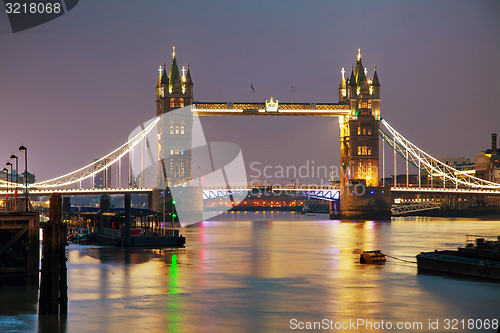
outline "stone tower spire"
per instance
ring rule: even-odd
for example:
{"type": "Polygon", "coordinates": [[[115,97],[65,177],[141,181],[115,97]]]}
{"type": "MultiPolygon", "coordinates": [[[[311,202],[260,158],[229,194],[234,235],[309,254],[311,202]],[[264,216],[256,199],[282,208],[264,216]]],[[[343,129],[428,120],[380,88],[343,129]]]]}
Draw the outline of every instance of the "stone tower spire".
{"type": "Polygon", "coordinates": [[[347,98],[347,86],[344,74],[345,74],[345,72],[344,68],[342,68],[341,73],[341,79],[339,87],[339,102],[344,102],[347,98]]]}
{"type": "Polygon", "coordinates": [[[192,139],[192,131],[193,117],[190,109],[185,108],[193,103],[193,86],[191,74],[188,66],[187,75],[184,67],[181,75],[177,61],[175,46],[173,47],[171,64],[168,75],[165,63],[163,69],[160,73],[157,97],[157,115],[169,114],[160,118],[158,125],[158,137],[159,141],[158,150],[158,165],[157,186],[161,188],[168,186],[189,186],[192,176],[192,157],[191,153],[192,139]]]}
{"type": "Polygon", "coordinates": [[[378,151],[379,147],[379,141],[378,134],[380,119],[380,85],[377,73],[375,69],[373,80],[368,80],[362,62],[360,49],[359,48],[356,60],[356,66],[352,68],[351,75],[347,87],[348,92],[346,97],[341,96],[339,87],[339,102],[349,102],[350,110],[350,114],[339,118],[341,149],[341,164],[344,169],[344,176],[341,180],[342,186],[351,186],[356,183],[363,183],[370,187],[375,187],[379,185],[378,171],[379,159],[378,151]]]}

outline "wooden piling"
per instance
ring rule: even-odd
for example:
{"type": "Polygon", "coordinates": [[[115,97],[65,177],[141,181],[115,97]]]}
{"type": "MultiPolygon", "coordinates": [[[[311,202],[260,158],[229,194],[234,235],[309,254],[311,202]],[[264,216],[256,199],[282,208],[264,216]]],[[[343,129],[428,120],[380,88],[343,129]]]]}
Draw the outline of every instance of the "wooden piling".
{"type": "Polygon", "coordinates": [[[67,243],[67,229],[65,224],[61,222],[62,202],[62,197],[58,194],[52,194],[50,200],[49,220],[43,228],[42,267],[41,276],[39,306],[39,314],[60,315],[67,315],[67,274],[65,250],[67,243]]]}

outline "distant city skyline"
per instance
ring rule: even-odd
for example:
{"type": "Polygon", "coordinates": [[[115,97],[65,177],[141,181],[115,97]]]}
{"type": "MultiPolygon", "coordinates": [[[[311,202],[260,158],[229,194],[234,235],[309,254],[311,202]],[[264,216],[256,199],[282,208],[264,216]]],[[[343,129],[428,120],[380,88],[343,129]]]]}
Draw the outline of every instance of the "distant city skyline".
{"type": "MultiPolygon", "coordinates": [[[[478,151],[490,148],[491,132],[500,132],[500,112],[496,98],[499,90],[500,24],[495,16],[500,11],[500,4],[494,1],[343,2],[255,1],[250,3],[222,2],[159,3],[148,1],[137,3],[85,1],[58,19],[32,29],[12,34],[5,13],[0,13],[0,79],[2,90],[0,94],[1,129],[0,162],[8,160],[22,143],[28,147],[29,171],[42,180],[61,175],[88,164],[122,144],[136,126],[155,116],[155,89],[158,65],[169,64],[174,44],[180,68],[190,63],[194,87],[194,99],[198,101],[243,102],[259,102],[272,96],[283,102],[337,102],[342,67],[349,74],[359,47],[370,78],[376,64],[381,86],[381,115],[407,138],[437,158],[464,156],[473,160],[478,151]]],[[[225,118],[202,118],[207,139],[213,141],[234,141],[242,148],[247,167],[253,162],[274,166],[302,166],[308,160],[329,167],[339,165],[339,138],[337,118],[295,117],[225,118]]]]}

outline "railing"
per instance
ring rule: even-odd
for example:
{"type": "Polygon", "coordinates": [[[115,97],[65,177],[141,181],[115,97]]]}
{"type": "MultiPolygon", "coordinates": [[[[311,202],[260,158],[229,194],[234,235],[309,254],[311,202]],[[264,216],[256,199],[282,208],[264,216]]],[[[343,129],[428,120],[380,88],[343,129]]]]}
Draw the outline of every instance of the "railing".
{"type": "Polygon", "coordinates": [[[441,208],[440,205],[432,202],[424,202],[426,203],[405,204],[391,207],[391,212],[393,216],[400,216],[409,214],[415,212],[434,210],[437,210],[441,208]]]}
{"type": "Polygon", "coordinates": [[[475,194],[483,194],[496,195],[500,195],[500,190],[494,189],[470,188],[454,188],[432,187],[410,187],[399,186],[395,187],[391,187],[391,192],[409,192],[432,193],[454,193],[461,194],[459,193],[468,194],[466,193],[475,194]]]}

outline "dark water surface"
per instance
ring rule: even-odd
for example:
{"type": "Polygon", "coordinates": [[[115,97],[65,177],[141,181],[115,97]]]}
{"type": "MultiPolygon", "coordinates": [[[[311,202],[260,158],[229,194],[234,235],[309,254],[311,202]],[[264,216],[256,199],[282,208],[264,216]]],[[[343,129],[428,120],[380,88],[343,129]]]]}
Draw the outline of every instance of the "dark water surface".
{"type": "MultiPolygon", "coordinates": [[[[0,332],[175,332],[268,332],[299,331],[299,323],[330,321],[341,324],[359,320],[372,323],[422,322],[422,329],[391,329],[395,332],[497,332],[493,330],[467,328],[467,319],[500,319],[500,283],[433,275],[417,274],[416,264],[389,259],[385,265],[360,265],[358,261],[360,251],[378,249],[392,256],[414,262],[418,252],[439,249],[453,249],[464,244],[466,234],[500,235],[500,220],[424,218],[399,218],[389,222],[364,221],[360,222],[320,220],[326,216],[301,216],[288,213],[239,212],[225,214],[214,221],[203,222],[181,230],[187,239],[185,249],[128,249],[87,245],[68,245],[69,315],[57,328],[55,323],[38,322],[36,290],[19,287],[0,286],[0,332]],[[445,330],[446,319],[457,319],[456,329],[445,330]],[[429,329],[429,321],[438,322],[438,329],[429,329]]],[[[333,332],[381,332],[390,330],[351,326],[343,329],[319,330],[333,332]]]]}

